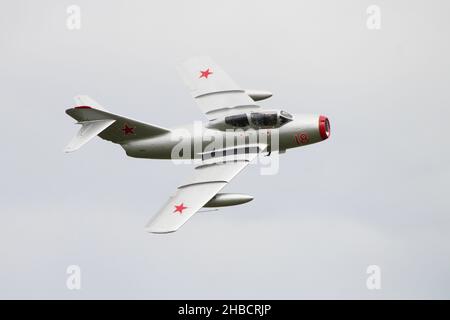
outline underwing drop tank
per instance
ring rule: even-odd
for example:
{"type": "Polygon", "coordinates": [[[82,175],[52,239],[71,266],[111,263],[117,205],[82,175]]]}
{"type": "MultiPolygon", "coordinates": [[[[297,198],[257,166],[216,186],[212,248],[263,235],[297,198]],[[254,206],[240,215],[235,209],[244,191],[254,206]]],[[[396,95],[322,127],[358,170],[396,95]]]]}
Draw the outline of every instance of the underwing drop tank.
{"type": "Polygon", "coordinates": [[[272,97],[272,93],[268,91],[256,90],[245,90],[245,93],[249,96],[255,101],[259,101],[267,99],[271,97],[272,97]]]}
{"type": "Polygon", "coordinates": [[[213,207],[221,207],[237,205],[243,204],[253,200],[253,197],[248,195],[242,194],[222,193],[218,193],[207,203],[203,206],[208,208],[213,207]]]}

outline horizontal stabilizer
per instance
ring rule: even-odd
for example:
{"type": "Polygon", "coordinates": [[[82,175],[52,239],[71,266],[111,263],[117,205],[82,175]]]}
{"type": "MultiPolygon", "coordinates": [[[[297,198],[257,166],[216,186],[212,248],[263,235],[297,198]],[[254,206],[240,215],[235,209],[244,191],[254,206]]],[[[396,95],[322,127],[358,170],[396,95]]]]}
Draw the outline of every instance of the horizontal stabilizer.
{"type": "Polygon", "coordinates": [[[76,101],[76,105],[79,107],[84,107],[88,106],[92,108],[94,108],[98,110],[106,111],[106,109],[100,105],[100,104],[90,97],[86,95],[77,95],[79,96],[75,96],[74,99],[76,101]]]}
{"type": "Polygon", "coordinates": [[[106,120],[98,120],[79,122],[82,126],[77,133],[69,143],[64,150],[66,152],[72,152],[78,149],[100,133],[107,128],[117,120],[113,120],[108,119],[106,120]]]}

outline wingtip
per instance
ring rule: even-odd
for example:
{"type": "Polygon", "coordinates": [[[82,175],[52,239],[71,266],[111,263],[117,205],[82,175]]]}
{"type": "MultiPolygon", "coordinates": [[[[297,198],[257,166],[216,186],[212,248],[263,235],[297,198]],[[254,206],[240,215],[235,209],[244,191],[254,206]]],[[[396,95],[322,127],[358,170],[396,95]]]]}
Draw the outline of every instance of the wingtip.
{"type": "Polygon", "coordinates": [[[65,153],[71,153],[79,149],[80,148],[75,148],[69,145],[66,145],[68,146],[64,147],[62,151],[65,153]]]}
{"type": "Polygon", "coordinates": [[[159,230],[150,228],[146,228],[145,231],[149,233],[158,234],[166,234],[173,233],[178,230],[159,230]]]}
{"type": "Polygon", "coordinates": [[[149,233],[159,234],[163,234],[172,233],[178,230],[180,228],[175,228],[175,229],[168,226],[161,225],[150,222],[144,227],[145,231],[149,233]]]}
{"type": "Polygon", "coordinates": [[[75,151],[76,150],[72,149],[64,148],[63,151],[63,153],[71,153],[75,151]]]}

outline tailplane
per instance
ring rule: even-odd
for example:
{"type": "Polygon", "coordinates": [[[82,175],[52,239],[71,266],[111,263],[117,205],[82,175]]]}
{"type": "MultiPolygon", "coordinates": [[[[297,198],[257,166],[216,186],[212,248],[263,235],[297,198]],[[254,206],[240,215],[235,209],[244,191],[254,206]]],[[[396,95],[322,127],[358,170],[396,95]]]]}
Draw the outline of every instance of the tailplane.
{"type": "Polygon", "coordinates": [[[123,144],[133,140],[145,139],[170,132],[170,130],[165,128],[145,123],[128,118],[108,112],[94,100],[87,96],[82,95],[75,97],[76,106],[66,110],[66,113],[77,121],[82,126],[77,134],[70,142],[64,150],[66,152],[71,152],[78,149],[97,135],[103,139],[111,141],[114,143],[123,144]]]}

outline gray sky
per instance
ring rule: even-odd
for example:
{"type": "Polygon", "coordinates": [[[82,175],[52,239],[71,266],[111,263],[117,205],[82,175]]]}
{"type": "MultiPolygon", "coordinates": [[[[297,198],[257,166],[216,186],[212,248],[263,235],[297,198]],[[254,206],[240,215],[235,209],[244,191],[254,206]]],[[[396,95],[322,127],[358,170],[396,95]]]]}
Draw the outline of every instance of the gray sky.
{"type": "Polygon", "coordinates": [[[364,298],[450,298],[450,202],[449,198],[450,158],[447,125],[450,114],[449,1],[225,1],[144,1],[8,1],[0,12],[0,74],[3,145],[2,149],[0,219],[0,298],[205,298],[364,298]],[[182,181],[193,173],[190,166],[175,166],[169,161],[129,159],[120,147],[97,138],[77,152],[65,155],[61,150],[78,129],[64,112],[76,94],[89,94],[112,112],[168,127],[204,118],[176,73],[175,63],[198,53],[212,56],[242,87],[273,91],[274,96],[262,105],[282,108],[293,113],[321,113],[331,118],[332,137],[323,143],[289,151],[281,158],[279,175],[263,176],[255,165],[239,175],[224,190],[252,194],[256,200],[246,205],[224,209],[217,214],[197,214],[177,233],[162,236],[145,233],[144,225],[182,181]],[[66,289],[66,266],[76,264],[82,269],[82,289],[73,291],[66,289]],[[73,3],[81,7],[81,30],[69,31],[66,26],[66,8],[73,3]],[[382,290],[366,289],[366,267],[373,264],[381,267],[382,290]],[[373,3],[381,8],[381,30],[368,30],[366,8],[373,3]]]}

